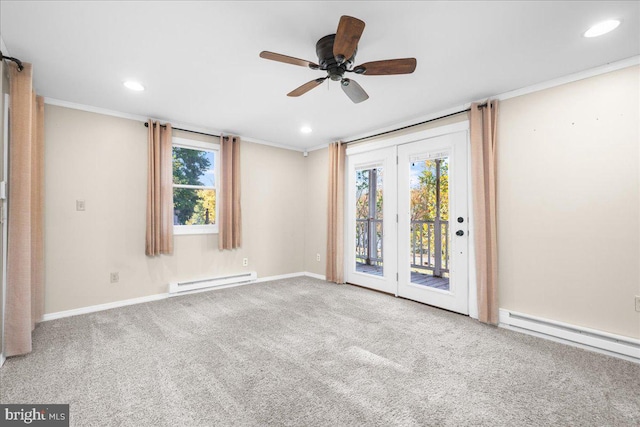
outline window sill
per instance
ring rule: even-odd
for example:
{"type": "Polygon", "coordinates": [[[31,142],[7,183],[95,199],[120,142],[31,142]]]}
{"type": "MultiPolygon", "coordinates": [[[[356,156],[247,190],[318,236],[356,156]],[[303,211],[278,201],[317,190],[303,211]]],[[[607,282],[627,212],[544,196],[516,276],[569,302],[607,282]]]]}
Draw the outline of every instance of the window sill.
{"type": "Polygon", "coordinates": [[[218,225],[174,225],[173,230],[173,235],[188,235],[211,234],[218,234],[218,225]]]}

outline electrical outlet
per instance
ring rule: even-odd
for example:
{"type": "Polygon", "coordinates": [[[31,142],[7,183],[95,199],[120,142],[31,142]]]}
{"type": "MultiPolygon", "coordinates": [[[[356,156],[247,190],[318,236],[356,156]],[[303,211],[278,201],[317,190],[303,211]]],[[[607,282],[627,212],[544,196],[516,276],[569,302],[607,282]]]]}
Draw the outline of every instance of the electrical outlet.
{"type": "Polygon", "coordinates": [[[119,281],[119,272],[113,272],[111,273],[110,274],[110,282],[113,283],[118,283],[119,281]]]}
{"type": "Polygon", "coordinates": [[[321,257],[319,253],[317,254],[316,255],[316,259],[319,263],[321,261],[321,257]]]}
{"type": "Polygon", "coordinates": [[[248,258],[243,258],[242,262],[242,266],[247,267],[249,263],[248,260],[248,258]]]}
{"type": "Polygon", "coordinates": [[[76,210],[79,211],[85,211],[85,201],[83,200],[76,200],[76,210]]]}
{"type": "Polygon", "coordinates": [[[640,296],[635,296],[635,311],[640,312],[640,296]]]}

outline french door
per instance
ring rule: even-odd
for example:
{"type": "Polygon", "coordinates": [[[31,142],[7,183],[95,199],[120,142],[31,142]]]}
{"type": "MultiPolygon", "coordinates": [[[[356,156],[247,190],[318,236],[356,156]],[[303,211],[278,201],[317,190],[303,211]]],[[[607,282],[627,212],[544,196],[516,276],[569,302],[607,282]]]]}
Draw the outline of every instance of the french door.
{"type": "Polygon", "coordinates": [[[397,271],[396,262],[397,258],[396,207],[397,179],[395,147],[392,147],[349,156],[347,164],[348,174],[348,205],[346,211],[349,219],[347,232],[346,257],[347,264],[345,270],[347,282],[394,294],[397,292],[397,271]]]}
{"type": "Polygon", "coordinates": [[[467,160],[467,132],[460,132],[398,146],[398,201],[399,229],[398,248],[399,270],[398,295],[407,298],[468,315],[468,265],[467,160]]]}
{"type": "Polygon", "coordinates": [[[466,130],[401,144],[388,148],[348,156],[347,256],[346,277],[348,282],[468,315],[468,215],[467,211],[468,161],[468,136],[466,130]]]}

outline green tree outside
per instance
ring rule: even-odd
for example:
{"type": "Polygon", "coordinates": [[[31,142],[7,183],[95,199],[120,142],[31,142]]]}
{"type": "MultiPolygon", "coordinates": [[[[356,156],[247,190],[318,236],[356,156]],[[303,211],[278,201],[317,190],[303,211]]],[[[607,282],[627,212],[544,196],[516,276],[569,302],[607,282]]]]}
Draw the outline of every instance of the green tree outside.
{"type": "MultiPolygon", "coordinates": [[[[174,214],[177,219],[177,224],[205,224],[207,209],[209,209],[210,224],[215,221],[215,191],[211,190],[200,190],[180,188],[174,188],[174,214]],[[210,209],[212,203],[214,208],[210,209]],[[207,193],[214,193],[212,196],[207,193]]],[[[206,185],[199,180],[211,166],[211,162],[207,157],[205,152],[181,147],[173,147],[173,180],[174,184],[190,185],[206,185]]]]}

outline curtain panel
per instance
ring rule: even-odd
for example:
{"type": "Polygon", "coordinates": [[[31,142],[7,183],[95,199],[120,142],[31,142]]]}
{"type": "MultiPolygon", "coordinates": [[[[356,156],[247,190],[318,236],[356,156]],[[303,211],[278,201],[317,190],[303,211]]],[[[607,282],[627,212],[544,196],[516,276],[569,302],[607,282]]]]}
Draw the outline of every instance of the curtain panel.
{"type": "Polygon", "coordinates": [[[337,283],[344,283],[344,196],[345,176],[346,144],[339,142],[329,144],[328,199],[327,247],[326,280],[337,283]]]}
{"type": "Polygon", "coordinates": [[[5,310],[5,356],[13,356],[29,353],[32,349],[32,332],[35,326],[42,318],[44,311],[44,229],[43,223],[44,187],[44,99],[35,95],[32,84],[32,65],[25,62],[23,71],[18,71],[15,63],[9,63],[10,87],[9,160],[8,217],[7,278],[5,310]]]}
{"type": "Polygon", "coordinates": [[[162,125],[149,119],[148,124],[148,172],[146,226],[146,237],[145,254],[151,256],[173,253],[173,182],[172,149],[172,129],[169,123],[162,125]]]}
{"type": "Polygon", "coordinates": [[[220,172],[221,180],[220,184],[219,211],[220,218],[218,224],[219,235],[218,240],[220,250],[235,249],[241,247],[241,200],[240,149],[241,141],[239,137],[235,136],[220,136],[220,172]]]}
{"type": "Polygon", "coordinates": [[[490,101],[483,107],[475,103],[470,106],[470,134],[471,144],[472,190],[475,234],[475,244],[478,296],[478,317],[481,322],[492,324],[498,324],[498,305],[497,288],[498,284],[497,247],[496,190],[496,159],[498,100],[490,101]]]}

